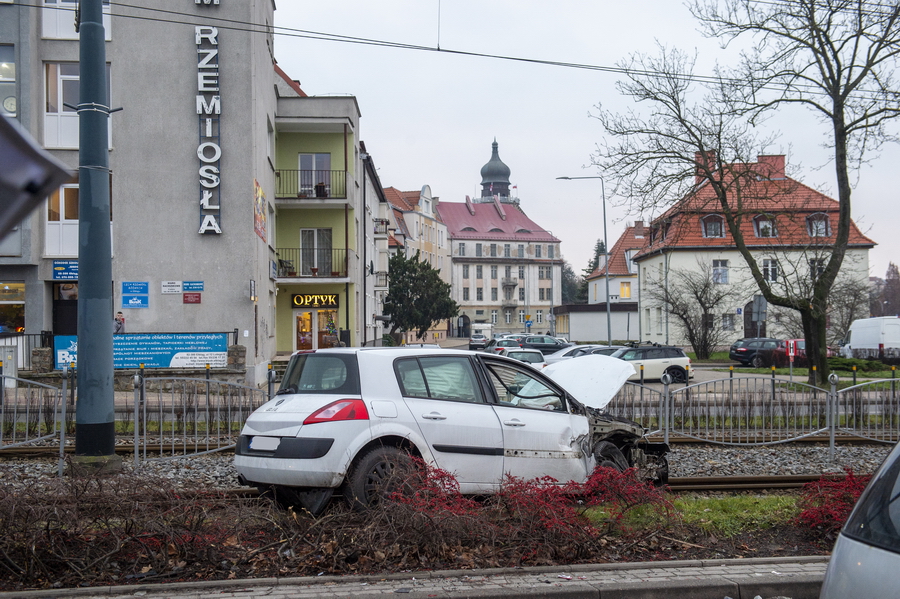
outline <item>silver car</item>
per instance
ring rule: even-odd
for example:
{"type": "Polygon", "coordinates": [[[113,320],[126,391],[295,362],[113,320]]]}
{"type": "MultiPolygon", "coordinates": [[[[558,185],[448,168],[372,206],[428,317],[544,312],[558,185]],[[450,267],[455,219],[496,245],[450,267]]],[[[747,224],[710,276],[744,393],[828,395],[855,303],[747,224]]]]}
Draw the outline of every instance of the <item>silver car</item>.
{"type": "Polygon", "coordinates": [[[900,578],[896,574],[900,567],[900,443],[887,457],[861,496],[837,540],[830,559],[819,599],[855,599],[900,597],[900,578]]]}

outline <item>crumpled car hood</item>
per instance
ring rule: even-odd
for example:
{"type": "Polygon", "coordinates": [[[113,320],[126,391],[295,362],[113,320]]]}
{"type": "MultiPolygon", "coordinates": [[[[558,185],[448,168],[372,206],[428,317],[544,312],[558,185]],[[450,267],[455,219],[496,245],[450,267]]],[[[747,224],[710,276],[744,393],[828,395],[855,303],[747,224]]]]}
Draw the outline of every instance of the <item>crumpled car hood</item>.
{"type": "Polygon", "coordinates": [[[630,376],[635,374],[634,366],[629,362],[608,356],[600,355],[588,355],[560,361],[543,368],[542,372],[560,385],[581,403],[593,408],[602,409],[607,405],[621,388],[630,376]]]}

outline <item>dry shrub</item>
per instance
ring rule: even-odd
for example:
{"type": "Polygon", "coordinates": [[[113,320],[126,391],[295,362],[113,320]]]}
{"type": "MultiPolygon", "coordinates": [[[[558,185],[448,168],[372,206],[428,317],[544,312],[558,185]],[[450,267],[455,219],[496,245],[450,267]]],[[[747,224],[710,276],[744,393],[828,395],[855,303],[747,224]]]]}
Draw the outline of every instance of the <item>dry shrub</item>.
{"type": "Polygon", "coordinates": [[[817,534],[823,542],[830,543],[834,541],[860,496],[870,480],[871,476],[856,476],[849,467],[844,478],[823,477],[816,481],[804,484],[798,503],[800,511],[795,521],[798,525],[817,534]]]}

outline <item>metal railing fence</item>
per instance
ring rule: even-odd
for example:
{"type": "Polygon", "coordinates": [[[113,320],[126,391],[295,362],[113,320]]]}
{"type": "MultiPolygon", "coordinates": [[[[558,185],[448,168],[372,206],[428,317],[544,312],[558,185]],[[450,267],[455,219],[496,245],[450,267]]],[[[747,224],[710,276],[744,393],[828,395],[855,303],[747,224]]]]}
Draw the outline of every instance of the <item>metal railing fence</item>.
{"type": "Polygon", "coordinates": [[[62,475],[67,430],[73,430],[75,413],[74,405],[68,406],[66,400],[69,379],[68,372],[64,372],[59,388],[49,385],[6,375],[0,375],[0,457],[4,450],[20,447],[44,445],[59,448],[58,475],[62,475]]]}

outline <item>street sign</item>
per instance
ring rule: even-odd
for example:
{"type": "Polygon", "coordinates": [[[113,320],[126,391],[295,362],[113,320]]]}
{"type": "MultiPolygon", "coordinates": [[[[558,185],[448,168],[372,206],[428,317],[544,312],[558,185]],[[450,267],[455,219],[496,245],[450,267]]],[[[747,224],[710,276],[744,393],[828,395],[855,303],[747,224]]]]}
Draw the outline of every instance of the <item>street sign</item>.
{"type": "Polygon", "coordinates": [[[525,323],[527,327],[531,327],[533,325],[533,321],[527,319],[525,323]]]}

